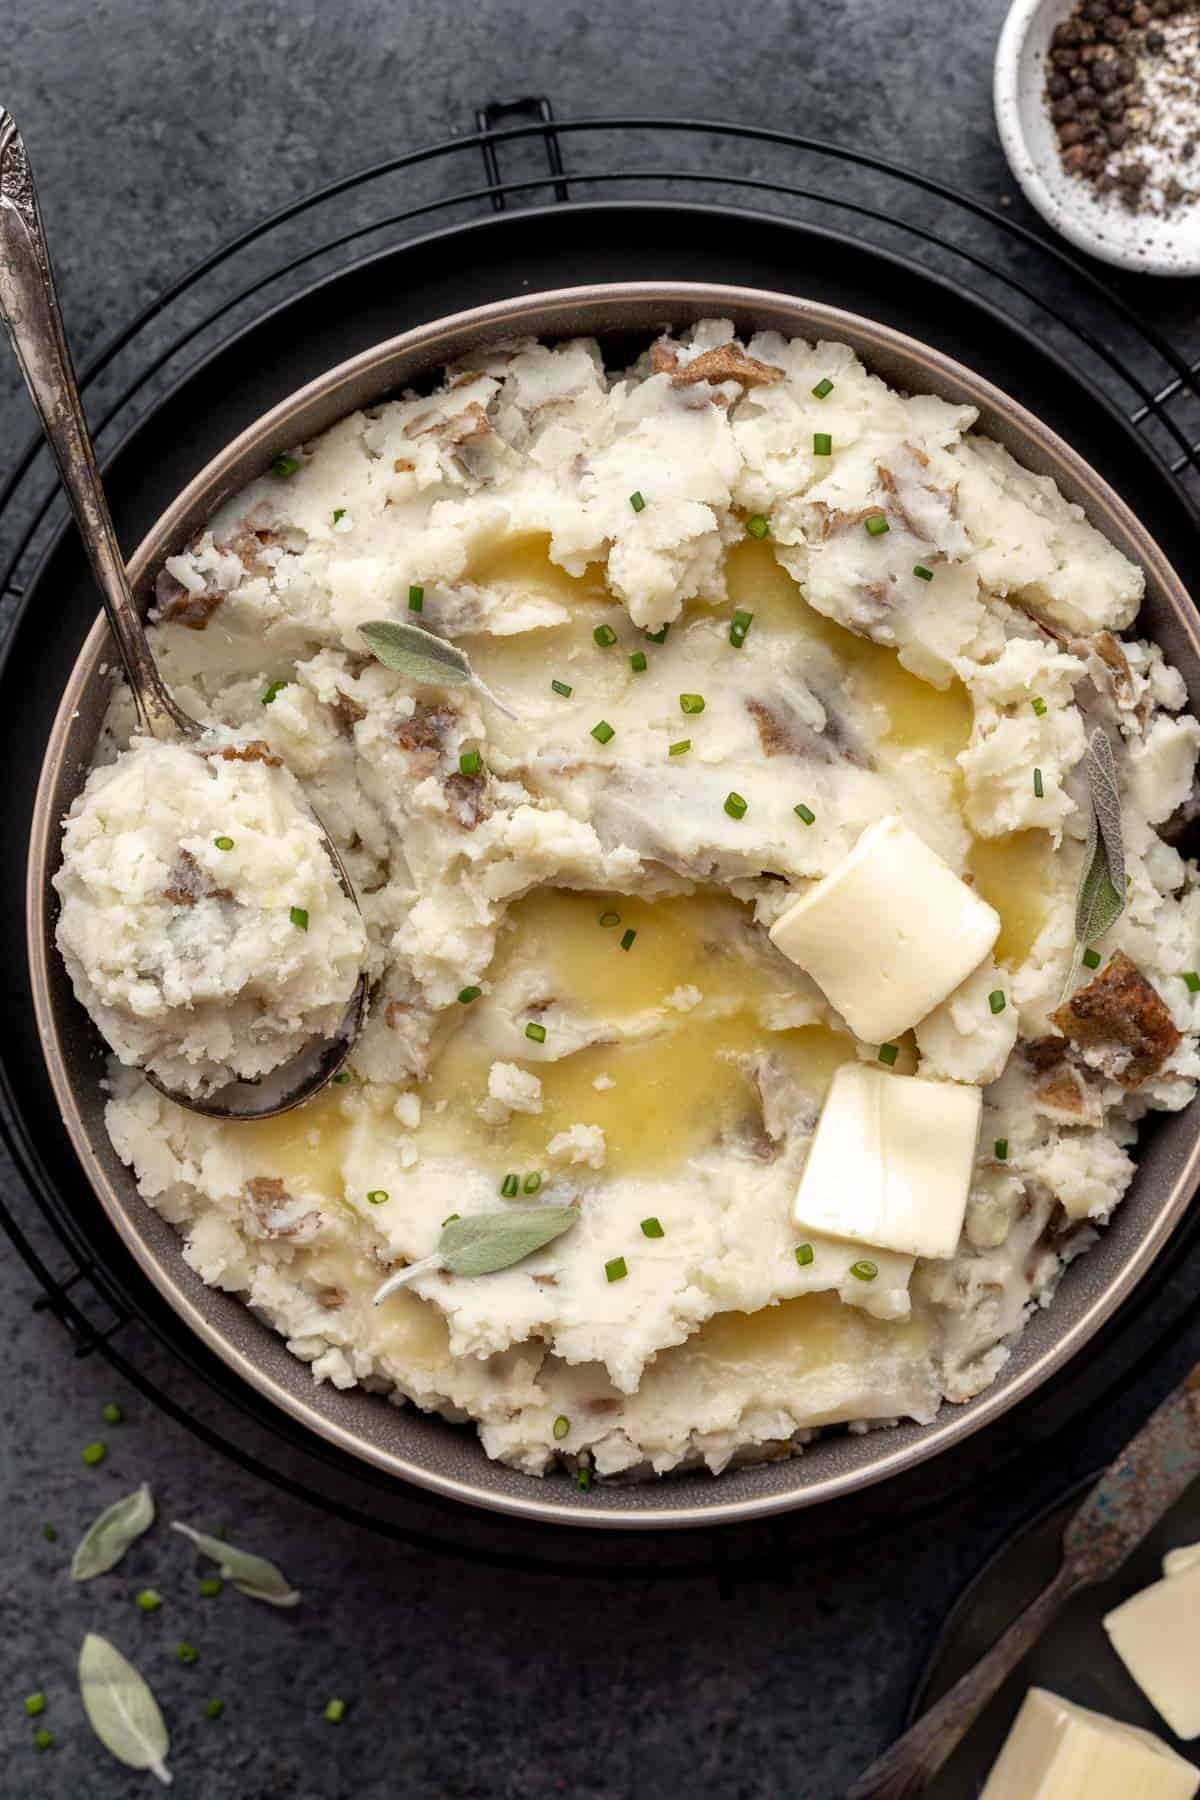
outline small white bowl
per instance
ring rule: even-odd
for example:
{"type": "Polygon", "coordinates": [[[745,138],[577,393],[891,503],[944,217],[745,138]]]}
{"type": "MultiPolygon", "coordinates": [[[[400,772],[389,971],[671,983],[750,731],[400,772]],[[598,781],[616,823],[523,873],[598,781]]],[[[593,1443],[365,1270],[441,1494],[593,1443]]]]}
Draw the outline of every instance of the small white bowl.
{"type": "Polygon", "coordinates": [[[1200,203],[1194,203],[1165,217],[1129,211],[1116,194],[1102,195],[1063,169],[1045,95],[1046,55],[1054,27],[1070,14],[1070,0],[1015,0],[1008,14],[997,47],[994,70],[994,104],[998,130],[1007,160],[1024,194],[1045,220],[1076,247],[1105,261],[1136,272],[1176,276],[1200,275],[1200,203]]]}

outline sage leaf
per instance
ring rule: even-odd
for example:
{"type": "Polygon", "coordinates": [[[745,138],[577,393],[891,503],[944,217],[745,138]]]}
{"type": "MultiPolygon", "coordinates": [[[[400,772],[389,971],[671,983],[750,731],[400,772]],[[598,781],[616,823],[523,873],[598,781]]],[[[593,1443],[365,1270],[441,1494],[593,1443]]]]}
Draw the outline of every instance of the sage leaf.
{"type": "Polygon", "coordinates": [[[1072,987],[1084,950],[1119,919],[1126,905],[1126,880],[1119,789],[1111,744],[1106,732],[1099,728],[1092,733],[1086,752],[1085,764],[1089,785],[1091,814],[1076,900],[1075,923],[1075,955],[1066,988],[1072,987]]]}
{"type": "Polygon", "coordinates": [[[169,1749],[169,1737],[160,1709],[143,1677],[110,1642],[97,1634],[86,1634],[79,1655],[78,1673],[83,1705],[94,1733],[109,1752],[121,1763],[134,1769],[150,1771],[166,1786],[173,1780],[165,1762],[169,1749]]]}
{"type": "Polygon", "coordinates": [[[221,1575],[243,1594],[279,1607],[292,1607],[300,1603],[300,1592],[292,1588],[280,1570],[267,1559],[240,1549],[222,1540],[200,1532],[183,1523],[175,1521],[170,1527],[191,1540],[199,1552],[219,1565],[221,1575]]]}
{"type": "Polygon", "coordinates": [[[144,1484],[133,1493],[115,1502],[99,1514],[82,1538],[73,1555],[70,1575],[75,1582],[89,1580],[115,1567],[132,1544],[153,1524],[155,1516],[154,1502],[148,1485],[144,1484]]]}
{"type": "Polygon", "coordinates": [[[376,658],[385,666],[417,682],[433,685],[472,685],[509,718],[516,719],[516,713],[504,702],[472,671],[466,654],[456,646],[424,628],[407,622],[380,620],[364,624],[360,629],[376,658]]]}
{"type": "Polygon", "coordinates": [[[436,1253],[390,1275],[373,1296],[375,1305],[415,1278],[439,1268],[446,1268],[455,1274],[469,1278],[509,1268],[568,1231],[577,1222],[579,1214],[573,1206],[518,1206],[452,1220],[443,1227],[436,1253]]]}

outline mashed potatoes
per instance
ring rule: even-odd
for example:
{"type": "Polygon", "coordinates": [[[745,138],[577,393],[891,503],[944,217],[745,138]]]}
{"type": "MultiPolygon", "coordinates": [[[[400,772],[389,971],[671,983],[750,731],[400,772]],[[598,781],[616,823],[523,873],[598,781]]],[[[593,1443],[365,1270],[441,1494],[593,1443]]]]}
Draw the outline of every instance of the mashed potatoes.
{"type": "MultiPolygon", "coordinates": [[[[338,838],[362,902],[376,995],[347,1080],[284,1119],[237,1126],[181,1112],[128,1068],[115,1071],[108,1129],[147,1201],[178,1226],[189,1264],[273,1322],[317,1377],[476,1422],[487,1452],[531,1473],[582,1460],[606,1475],[786,1454],[828,1424],[928,1418],[990,1382],[1026,1318],[1123,1197],[1140,1114],[1187,1104],[1197,1079],[1199,886],[1160,827],[1190,812],[1198,738],[1181,681],[1154,646],[1130,637],[1143,578],[1054,488],[972,433],[971,408],[892,391],[843,347],[762,336],[745,345],[714,321],[611,375],[593,343],[508,345],[449,369],[440,388],[349,417],[229,503],[160,580],[154,645],[167,678],[195,716],[263,740],[297,775],[338,838]],[[788,1214],[832,1073],[845,1061],[879,1059],[766,935],[795,891],[831,870],[873,821],[897,814],[1000,914],[995,953],[882,1059],[898,1072],[983,1086],[983,1123],[963,1235],[951,1259],[918,1259],[794,1232],[788,1214]],[[1089,999],[1059,1010],[1074,958],[1074,900],[1090,813],[1081,753],[1097,725],[1110,733],[1123,791],[1129,905],[1080,979],[1089,999]],[[432,1268],[374,1307],[384,1276],[433,1253],[445,1219],[500,1208],[518,1193],[579,1208],[576,1227],[515,1267],[469,1279],[432,1268]],[[518,714],[510,721],[476,688],[416,684],[372,657],[360,627],[386,618],[414,620],[465,649],[475,673],[518,714]]],[[[116,700],[104,752],[126,742],[129,707],[116,700]]]]}

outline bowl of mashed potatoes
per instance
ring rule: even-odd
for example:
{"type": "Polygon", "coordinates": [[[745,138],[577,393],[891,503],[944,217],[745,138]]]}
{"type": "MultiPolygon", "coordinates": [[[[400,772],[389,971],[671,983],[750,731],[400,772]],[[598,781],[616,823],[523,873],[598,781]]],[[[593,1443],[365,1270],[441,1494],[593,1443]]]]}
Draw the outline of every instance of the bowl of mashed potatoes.
{"type": "Polygon", "coordinates": [[[908,1467],[984,1425],[1076,1354],[1144,1272],[1186,1207],[1195,1181],[1200,882],[1182,847],[1195,809],[1200,645],[1183,585],[1136,518],[1071,448],[968,369],[871,321],[783,296],[676,284],[535,295],[423,327],[331,372],[262,420],[200,474],[139,548],[132,571],[164,677],[188,712],[261,763],[263,796],[244,818],[213,772],[193,801],[168,771],[94,818],[135,725],[99,624],[83,647],[46,759],[28,885],[34,996],[63,1115],[90,1180],[135,1256],[194,1328],[249,1381],[338,1446],[445,1494],[537,1518],[625,1526],[715,1522],[825,1500],[908,1467]],[[276,1014],[303,1023],[334,1004],[363,955],[373,983],[367,1023],[338,1079],[302,1109],[251,1124],[185,1112],[144,1077],[168,973],[195,1014],[197,1057],[231,1065],[276,1014]],[[271,847],[287,866],[243,903],[235,884],[239,839],[269,833],[267,778],[287,772],[336,838],[363,915],[313,957],[285,927],[311,846],[271,847]],[[135,912],[104,885],[123,862],[104,836],[151,822],[135,912]],[[102,928],[106,905],[128,940],[171,947],[143,965],[102,928]],[[430,637],[454,653],[453,675],[420,658],[430,637]],[[123,1020],[105,1022],[92,961],[123,1020]]]}

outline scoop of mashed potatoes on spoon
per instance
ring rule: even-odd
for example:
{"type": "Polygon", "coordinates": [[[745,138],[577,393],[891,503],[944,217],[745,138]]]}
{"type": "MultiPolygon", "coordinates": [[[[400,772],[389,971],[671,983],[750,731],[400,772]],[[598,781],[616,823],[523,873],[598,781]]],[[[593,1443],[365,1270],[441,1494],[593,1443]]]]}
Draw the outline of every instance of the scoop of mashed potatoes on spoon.
{"type": "Polygon", "coordinates": [[[55,935],[78,997],[122,1063],[143,1067],[169,1089],[203,1097],[236,1079],[257,1080],[299,1054],[313,1040],[337,1034],[366,958],[366,932],[360,913],[340,883],[321,831],[294,777],[262,740],[218,731],[194,746],[137,738],[113,763],[94,769],[64,824],[62,866],[53,880],[62,905],[55,935]]]}

